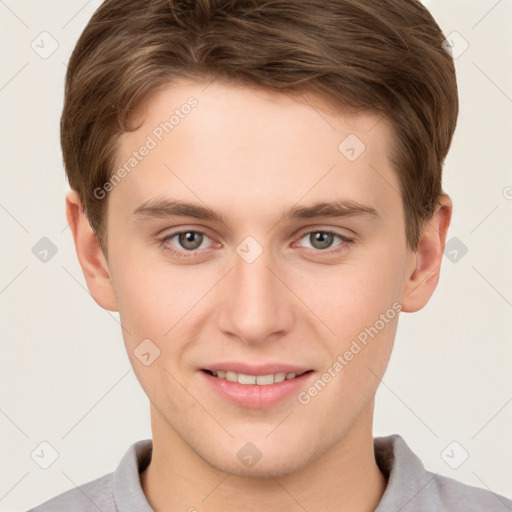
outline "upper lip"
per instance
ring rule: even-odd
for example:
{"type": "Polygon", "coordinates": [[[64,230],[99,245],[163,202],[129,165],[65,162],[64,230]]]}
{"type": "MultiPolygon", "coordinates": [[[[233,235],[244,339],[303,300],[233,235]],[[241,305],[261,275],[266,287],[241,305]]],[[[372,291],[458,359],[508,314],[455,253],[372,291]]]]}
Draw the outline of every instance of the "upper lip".
{"type": "Polygon", "coordinates": [[[212,371],[217,371],[221,370],[226,371],[231,371],[240,374],[259,376],[280,373],[293,373],[300,374],[313,369],[303,366],[278,363],[267,363],[255,365],[239,362],[222,362],[220,363],[213,363],[203,367],[200,369],[212,371]]]}

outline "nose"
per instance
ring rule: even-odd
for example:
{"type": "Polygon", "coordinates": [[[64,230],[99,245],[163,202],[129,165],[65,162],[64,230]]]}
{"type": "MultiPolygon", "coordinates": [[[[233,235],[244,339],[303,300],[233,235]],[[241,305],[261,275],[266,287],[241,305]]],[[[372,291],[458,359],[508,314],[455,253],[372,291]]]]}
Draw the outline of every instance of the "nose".
{"type": "Polygon", "coordinates": [[[217,320],[219,329],[226,335],[238,338],[247,345],[261,344],[284,335],[291,330],[295,316],[294,296],[286,285],[286,276],[279,269],[279,265],[270,257],[269,252],[264,250],[254,261],[247,260],[235,253],[233,259],[233,269],[223,281],[223,295],[225,299],[217,312],[217,320]]]}

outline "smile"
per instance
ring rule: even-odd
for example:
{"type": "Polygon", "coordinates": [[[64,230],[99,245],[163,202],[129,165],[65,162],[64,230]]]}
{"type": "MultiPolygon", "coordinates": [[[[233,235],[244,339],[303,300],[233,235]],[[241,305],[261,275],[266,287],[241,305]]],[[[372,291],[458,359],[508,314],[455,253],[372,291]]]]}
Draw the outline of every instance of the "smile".
{"type": "Polygon", "coordinates": [[[235,382],[244,385],[257,385],[264,386],[282,382],[286,380],[291,380],[313,370],[309,370],[301,373],[288,373],[280,372],[263,375],[252,375],[240,373],[232,371],[216,370],[218,371],[202,370],[210,375],[231,382],[235,382]]]}

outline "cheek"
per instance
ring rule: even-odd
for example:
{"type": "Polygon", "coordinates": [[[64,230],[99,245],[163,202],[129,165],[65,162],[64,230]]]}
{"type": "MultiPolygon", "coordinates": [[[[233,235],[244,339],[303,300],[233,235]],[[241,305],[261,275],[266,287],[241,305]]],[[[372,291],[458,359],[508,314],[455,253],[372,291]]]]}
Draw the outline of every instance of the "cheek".
{"type": "Polygon", "coordinates": [[[399,261],[399,256],[393,259],[387,256],[351,262],[335,267],[328,271],[308,272],[307,277],[300,277],[301,284],[297,283],[297,289],[301,288],[304,302],[314,312],[329,326],[336,336],[344,339],[356,335],[359,330],[374,322],[400,298],[403,285],[402,276],[402,265],[399,261]]]}
{"type": "Polygon", "coordinates": [[[112,277],[120,319],[123,328],[122,332],[126,347],[130,358],[144,340],[149,339],[161,350],[164,346],[165,334],[173,325],[173,310],[169,306],[174,301],[169,297],[171,288],[167,288],[165,294],[163,294],[162,280],[158,280],[150,271],[129,258],[125,258],[116,268],[116,272],[112,277]]]}
{"type": "Polygon", "coordinates": [[[378,384],[378,378],[373,374],[381,375],[387,364],[392,349],[401,307],[399,300],[401,296],[403,256],[387,247],[369,254],[367,258],[334,268],[328,275],[319,273],[309,282],[308,295],[311,300],[308,305],[329,328],[324,339],[329,359],[325,364],[333,366],[337,360],[340,364],[329,370],[337,376],[333,388],[343,395],[345,389],[357,389],[366,394],[378,384]]]}
{"type": "Polygon", "coordinates": [[[185,299],[186,282],[177,271],[171,273],[168,266],[151,264],[150,258],[135,257],[131,254],[118,262],[114,278],[120,318],[123,328],[123,337],[127,353],[138,380],[149,397],[159,396],[165,385],[176,391],[174,382],[167,372],[174,374],[173,367],[179,364],[184,345],[176,335],[181,326],[180,320],[186,320],[186,312],[190,309],[189,300],[185,299]]]}
{"type": "MultiPolygon", "coordinates": [[[[218,272],[205,268],[200,270],[192,265],[182,266],[167,264],[162,256],[142,251],[138,254],[134,250],[118,261],[114,278],[117,302],[122,325],[125,344],[130,357],[139,351],[138,347],[146,338],[156,345],[159,356],[155,363],[155,367],[163,365],[169,368],[179,366],[188,344],[194,342],[198,326],[203,325],[206,320],[204,309],[206,301],[201,301],[218,280],[218,272]]],[[[138,361],[132,361],[136,366],[138,361]]]]}

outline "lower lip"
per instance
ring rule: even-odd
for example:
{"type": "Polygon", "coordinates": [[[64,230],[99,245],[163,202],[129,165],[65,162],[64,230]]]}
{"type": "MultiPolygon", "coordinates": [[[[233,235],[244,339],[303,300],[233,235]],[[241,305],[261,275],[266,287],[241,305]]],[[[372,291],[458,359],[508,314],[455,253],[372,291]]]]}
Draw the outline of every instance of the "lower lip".
{"type": "Polygon", "coordinates": [[[241,407],[256,408],[264,408],[274,405],[305,388],[306,384],[312,377],[315,372],[309,372],[293,379],[287,380],[277,383],[266,385],[246,385],[215,377],[201,370],[200,373],[209,385],[220,395],[224,398],[241,407]]]}

